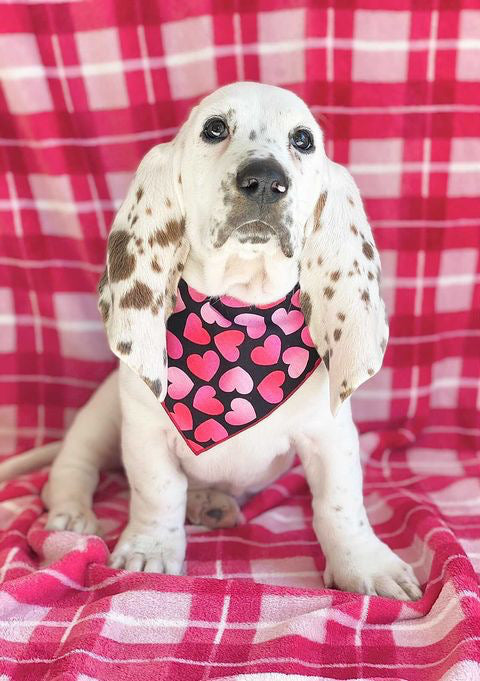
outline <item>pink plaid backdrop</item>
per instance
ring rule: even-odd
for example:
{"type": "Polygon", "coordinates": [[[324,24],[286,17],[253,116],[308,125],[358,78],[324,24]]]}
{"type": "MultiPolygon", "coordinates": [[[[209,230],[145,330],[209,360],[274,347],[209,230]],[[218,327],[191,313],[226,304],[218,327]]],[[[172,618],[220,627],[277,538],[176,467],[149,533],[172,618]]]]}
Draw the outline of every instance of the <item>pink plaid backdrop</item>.
{"type": "MultiPolygon", "coordinates": [[[[323,557],[311,530],[310,497],[299,467],[246,505],[247,524],[235,530],[211,533],[190,531],[186,578],[128,575],[105,568],[106,550],[103,540],[46,535],[38,493],[46,475],[39,472],[0,489],[0,679],[143,679],[148,672],[165,679],[280,679],[282,672],[321,679],[480,679],[479,593],[475,572],[480,572],[480,381],[480,9],[477,1],[344,0],[334,3],[270,0],[174,2],[33,2],[0,3],[0,357],[0,454],[6,456],[43,442],[61,438],[75,412],[114,366],[96,307],[95,287],[103,267],[106,234],[139,160],[152,145],[170,139],[199,96],[234,80],[257,80],[288,87],[304,98],[324,125],[329,156],[351,169],[364,198],[383,260],[383,291],[391,319],[391,338],[383,370],[353,397],[354,414],[362,432],[367,509],[379,535],[413,565],[426,588],[424,600],[410,606],[322,590],[323,557]]],[[[104,477],[95,502],[110,549],[126,519],[127,491],[122,475],[104,477]]]]}

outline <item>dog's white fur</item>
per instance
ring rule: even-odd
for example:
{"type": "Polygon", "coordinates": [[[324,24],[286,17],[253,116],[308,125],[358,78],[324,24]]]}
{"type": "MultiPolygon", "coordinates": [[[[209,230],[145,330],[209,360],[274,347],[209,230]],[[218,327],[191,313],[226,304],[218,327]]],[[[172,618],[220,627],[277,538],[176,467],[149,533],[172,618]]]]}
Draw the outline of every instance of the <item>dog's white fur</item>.
{"type": "Polygon", "coordinates": [[[153,148],[143,160],[111,232],[120,235],[112,248],[112,235],[107,271],[101,285],[101,305],[111,348],[122,360],[119,368],[101,386],[77,416],[53,464],[44,497],[49,510],[48,528],[89,532],[97,530],[91,503],[100,470],[118,465],[118,442],[121,431],[122,458],[131,488],[130,519],[112,554],[111,565],[136,570],[181,573],[185,553],[185,516],[187,489],[217,488],[240,499],[265,487],[289,468],[295,451],[300,455],[311,491],[315,533],[326,556],[325,584],[352,591],[413,600],[422,595],[412,570],[375,536],[364,510],[358,436],[351,417],[349,394],[380,368],[388,332],[378,286],[379,262],[356,185],[348,173],[325,157],[321,130],[302,101],[287,90],[251,83],[239,83],[220,89],[195,108],[173,143],[153,148]],[[191,453],[159,403],[166,391],[165,326],[180,273],[192,287],[210,296],[231,295],[254,305],[271,302],[288,293],[298,281],[299,265],[303,308],[319,353],[326,359],[294,395],[262,421],[196,457],[191,453]],[[286,171],[291,185],[283,205],[258,217],[278,234],[265,244],[240,242],[234,229],[225,235],[225,225],[244,225],[251,209],[236,195],[235,170],[249,156],[275,158],[286,171]],[[230,138],[213,146],[201,139],[202,124],[212,115],[223,115],[230,125],[230,138]],[[313,154],[300,154],[289,143],[289,133],[298,126],[312,130],[317,148],[313,154]],[[145,287],[132,306],[124,303],[139,281],[145,287]],[[158,226],[165,225],[158,239],[158,226]]]}

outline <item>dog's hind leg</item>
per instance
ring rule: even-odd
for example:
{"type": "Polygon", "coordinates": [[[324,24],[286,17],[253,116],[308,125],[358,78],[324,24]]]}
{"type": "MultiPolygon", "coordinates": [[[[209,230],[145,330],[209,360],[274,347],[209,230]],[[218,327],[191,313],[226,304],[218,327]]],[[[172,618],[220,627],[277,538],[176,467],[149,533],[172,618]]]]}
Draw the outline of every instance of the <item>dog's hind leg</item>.
{"type": "Polygon", "coordinates": [[[92,509],[92,498],[98,483],[100,470],[120,467],[120,430],[121,414],[118,390],[118,373],[116,370],[104,381],[86,404],[78,413],[66,436],[59,453],[52,466],[49,479],[42,493],[42,498],[49,512],[46,528],[50,530],[68,530],[85,534],[96,533],[98,529],[97,519],[92,509]]]}

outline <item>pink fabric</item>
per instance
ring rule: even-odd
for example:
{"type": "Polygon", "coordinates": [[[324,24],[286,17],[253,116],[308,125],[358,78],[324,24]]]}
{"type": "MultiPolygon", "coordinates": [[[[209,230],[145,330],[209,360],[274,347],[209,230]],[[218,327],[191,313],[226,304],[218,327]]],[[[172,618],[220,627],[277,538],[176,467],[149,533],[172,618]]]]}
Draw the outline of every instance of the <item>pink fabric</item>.
{"type": "Polygon", "coordinates": [[[414,605],[322,589],[323,556],[311,529],[310,495],[299,467],[248,503],[245,526],[212,533],[190,530],[186,577],[116,573],[105,566],[107,554],[126,520],[127,488],[122,474],[103,477],[94,505],[104,525],[105,539],[46,534],[39,492],[46,475],[40,472],[3,486],[0,509],[0,679],[90,681],[94,679],[278,679],[286,673],[321,679],[473,680],[480,678],[478,565],[480,553],[479,407],[480,267],[479,192],[480,11],[476,0],[431,4],[372,0],[345,1],[328,7],[318,2],[272,0],[180,3],[101,2],[5,3],[0,10],[0,119],[1,125],[0,234],[0,450],[5,456],[62,436],[75,412],[114,365],[96,309],[95,286],[103,268],[105,239],[114,211],[141,156],[156,142],[170,139],[197,98],[218,85],[245,78],[287,86],[305,98],[325,127],[329,156],[349,166],[362,191],[383,261],[383,291],[391,318],[391,339],[382,371],[353,396],[354,413],[362,432],[367,510],[379,536],[413,565],[425,588],[425,597],[414,605]]]}

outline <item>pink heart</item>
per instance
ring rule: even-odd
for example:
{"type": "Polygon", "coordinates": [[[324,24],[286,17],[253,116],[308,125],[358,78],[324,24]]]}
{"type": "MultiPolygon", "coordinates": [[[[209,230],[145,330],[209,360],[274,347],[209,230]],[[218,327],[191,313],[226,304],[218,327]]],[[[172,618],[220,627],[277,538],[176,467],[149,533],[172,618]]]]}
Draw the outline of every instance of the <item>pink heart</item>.
{"type": "Polygon", "coordinates": [[[186,307],[179,291],[177,291],[176,298],[176,302],[175,307],[173,311],[174,313],[183,311],[186,307]]]}
{"type": "Polygon", "coordinates": [[[206,442],[210,440],[214,442],[218,442],[226,438],[228,434],[224,427],[214,419],[208,419],[198,426],[195,430],[195,438],[200,442],[206,442]]]}
{"type": "Polygon", "coordinates": [[[243,425],[250,422],[256,418],[256,414],[252,405],[246,400],[242,398],[234,398],[231,403],[232,411],[226,412],[225,419],[230,425],[243,425]]]}
{"type": "Polygon", "coordinates": [[[209,350],[202,356],[198,354],[193,354],[187,357],[187,365],[190,371],[198,377],[208,382],[214,376],[218,369],[220,362],[218,354],[214,350],[209,350]]]}
{"type": "Polygon", "coordinates": [[[277,370],[279,371],[274,371],[267,375],[260,383],[257,388],[261,396],[269,403],[277,404],[283,400],[283,391],[280,386],[285,382],[285,375],[283,371],[277,370]]]}
{"type": "Polygon", "coordinates": [[[266,338],[262,346],[258,346],[251,351],[251,360],[256,364],[266,366],[275,364],[278,360],[281,348],[281,342],[279,337],[275,335],[271,335],[266,338]]]}
{"type": "Polygon", "coordinates": [[[180,369],[176,367],[169,367],[168,372],[168,379],[170,383],[168,390],[168,394],[171,398],[176,400],[183,399],[193,389],[193,383],[186,373],[185,373],[180,369]]]}
{"type": "Polygon", "coordinates": [[[246,327],[247,334],[250,338],[255,339],[259,338],[264,335],[266,329],[265,320],[261,316],[254,314],[250,314],[246,313],[235,316],[235,323],[246,327]]]}
{"type": "Polygon", "coordinates": [[[285,334],[288,335],[300,329],[304,322],[304,316],[300,310],[292,310],[287,313],[286,308],[278,308],[272,315],[272,320],[276,325],[280,327],[285,334]]]}
{"type": "Polygon", "coordinates": [[[216,393],[215,389],[210,386],[203,386],[197,390],[193,402],[193,406],[201,412],[211,415],[218,415],[224,412],[224,407],[220,401],[214,397],[216,393]]]}
{"type": "Polygon", "coordinates": [[[236,308],[244,307],[248,306],[248,303],[239,300],[233,297],[232,297],[225,295],[220,297],[220,301],[226,306],[236,308]]]}
{"type": "Polygon", "coordinates": [[[202,306],[201,311],[201,315],[205,322],[209,324],[216,324],[223,328],[227,328],[231,326],[232,322],[224,317],[221,313],[216,310],[208,301],[202,306]]]}
{"type": "Polygon", "coordinates": [[[185,404],[179,402],[174,405],[171,415],[176,424],[179,429],[183,431],[187,430],[191,430],[193,426],[193,420],[192,415],[189,409],[185,404]]]}
{"type": "Polygon", "coordinates": [[[310,333],[309,328],[305,326],[301,333],[301,338],[304,344],[310,347],[315,347],[315,345],[311,337],[310,333]]]}
{"type": "Polygon", "coordinates": [[[293,295],[291,298],[291,303],[298,308],[300,308],[300,290],[297,290],[293,295]]]}
{"type": "Polygon", "coordinates": [[[186,437],[186,441],[189,447],[197,454],[202,450],[202,447],[197,443],[187,438],[186,437]]]}
{"type": "Polygon", "coordinates": [[[173,359],[178,359],[182,356],[183,352],[183,347],[180,341],[171,331],[167,330],[166,336],[167,352],[168,356],[173,359]]]}
{"type": "Polygon", "coordinates": [[[222,375],[219,381],[219,385],[220,389],[226,392],[232,392],[235,390],[241,394],[247,394],[251,392],[253,387],[253,381],[251,377],[242,367],[237,366],[228,370],[222,375]]]}
{"type": "Polygon", "coordinates": [[[207,331],[203,327],[200,318],[194,313],[190,313],[187,318],[184,330],[184,336],[188,339],[197,344],[204,345],[208,344],[210,341],[210,336],[207,331]]]}
{"type": "Polygon", "coordinates": [[[285,300],[285,297],[273,302],[264,304],[257,304],[256,307],[260,309],[267,309],[278,306],[280,304],[285,300]]]}
{"type": "Polygon", "coordinates": [[[239,357],[240,353],[237,347],[244,341],[245,337],[243,332],[236,330],[228,330],[214,336],[215,343],[218,349],[225,358],[230,361],[236,361],[239,357]]]}
{"type": "Polygon", "coordinates": [[[206,298],[207,296],[196,291],[196,290],[189,286],[188,289],[190,295],[192,299],[196,302],[203,302],[206,298]]]}
{"type": "Polygon", "coordinates": [[[288,365],[288,375],[292,378],[297,378],[301,375],[305,368],[309,358],[309,353],[307,349],[295,346],[294,347],[290,347],[283,353],[282,358],[284,362],[288,365]]]}

